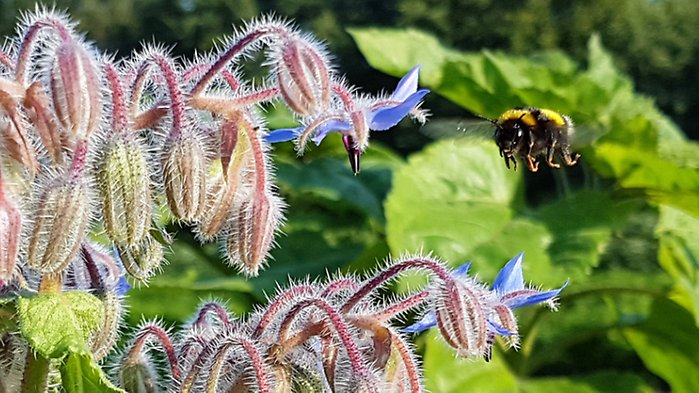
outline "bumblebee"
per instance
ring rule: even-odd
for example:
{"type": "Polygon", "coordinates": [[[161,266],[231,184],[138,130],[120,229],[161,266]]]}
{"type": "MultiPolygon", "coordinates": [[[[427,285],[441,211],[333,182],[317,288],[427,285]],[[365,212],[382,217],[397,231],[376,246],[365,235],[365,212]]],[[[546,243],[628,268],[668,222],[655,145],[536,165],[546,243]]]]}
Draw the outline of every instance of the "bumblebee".
{"type": "Polygon", "coordinates": [[[556,155],[568,166],[575,165],[581,155],[570,152],[569,138],[574,131],[573,123],[570,118],[553,110],[530,107],[522,107],[508,110],[499,116],[497,120],[489,120],[495,127],[494,138],[507,167],[510,168],[510,162],[512,162],[516,171],[517,158],[524,159],[530,172],[536,172],[539,166],[538,157],[545,156],[546,162],[551,168],[560,168],[560,164],[553,161],[556,155]]]}

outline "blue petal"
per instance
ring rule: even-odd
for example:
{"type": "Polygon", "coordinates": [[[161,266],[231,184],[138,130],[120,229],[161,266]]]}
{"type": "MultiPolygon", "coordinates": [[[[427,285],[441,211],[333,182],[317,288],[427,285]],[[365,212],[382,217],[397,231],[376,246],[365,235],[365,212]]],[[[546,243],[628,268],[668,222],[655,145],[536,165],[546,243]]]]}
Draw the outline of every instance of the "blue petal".
{"type": "Polygon", "coordinates": [[[492,330],[497,334],[503,336],[512,336],[514,333],[508,330],[500,325],[488,320],[488,324],[491,330],[492,330]]]}
{"type": "Polygon", "coordinates": [[[265,136],[264,140],[269,143],[285,142],[291,140],[295,138],[300,134],[304,127],[296,127],[298,128],[293,128],[279,129],[272,131],[265,136]]]}
{"type": "Polygon", "coordinates": [[[399,82],[395,90],[392,94],[390,99],[393,101],[402,102],[406,100],[409,96],[417,91],[420,67],[420,65],[417,65],[406,74],[399,82]]]}
{"type": "Polygon", "coordinates": [[[507,300],[505,304],[512,309],[525,306],[532,305],[550,300],[559,295],[562,290],[568,285],[569,281],[568,279],[560,288],[544,292],[540,292],[532,295],[512,298],[507,300]]]}
{"type": "Polygon", "coordinates": [[[430,91],[426,89],[422,89],[414,93],[408,97],[400,104],[394,107],[384,108],[373,111],[369,116],[370,130],[381,131],[387,130],[394,126],[414,109],[425,95],[430,91]]]}
{"type": "Polygon", "coordinates": [[[325,122],[318,126],[315,134],[312,138],[313,142],[318,146],[326,136],[331,132],[336,132],[347,131],[352,129],[352,125],[348,121],[332,119],[325,122]]]}
{"type": "Polygon", "coordinates": [[[419,333],[428,329],[432,327],[436,326],[437,322],[436,321],[436,316],[434,312],[428,312],[417,322],[401,330],[404,332],[411,333],[419,333]]]}
{"type": "Polygon", "coordinates": [[[126,294],[131,288],[131,286],[128,282],[125,275],[121,275],[123,276],[120,276],[115,288],[115,294],[118,296],[122,296],[126,294]]]}
{"type": "Polygon", "coordinates": [[[522,263],[524,252],[522,252],[509,261],[499,272],[492,285],[491,289],[500,293],[506,293],[518,290],[524,289],[524,282],[522,270],[522,263]]]}
{"type": "Polygon", "coordinates": [[[452,272],[455,276],[459,277],[463,277],[467,276],[467,274],[470,268],[471,264],[471,262],[467,262],[453,270],[452,272]]]}

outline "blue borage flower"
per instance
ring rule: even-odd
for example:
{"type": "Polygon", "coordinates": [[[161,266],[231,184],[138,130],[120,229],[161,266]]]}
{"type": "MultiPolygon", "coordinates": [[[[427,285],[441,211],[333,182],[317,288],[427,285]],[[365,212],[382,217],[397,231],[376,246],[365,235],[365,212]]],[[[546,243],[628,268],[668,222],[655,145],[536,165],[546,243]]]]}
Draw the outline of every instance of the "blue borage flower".
{"type": "Polygon", "coordinates": [[[420,66],[416,66],[405,75],[399,82],[396,89],[388,98],[372,99],[353,99],[349,94],[345,97],[340,97],[344,107],[337,111],[333,111],[308,120],[305,125],[294,128],[278,129],[271,132],[264,139],[270,143],[282,142],[296,139],[299,149],[304,149],[306,142],[309,138],[318,146],[330,132],[340,132],[343,136],[343,142],[347,151],[352,169],[355,174],[359,172],[359,157],[368,145],[369,131],[384,131],[390,129],[410,114],[423,122],[425,115],[419,108],[423,98],[430,91],[426,89],[418,90],[418,82],[420,66]]]}
{"type": "MultiPolygon", "coordinates": [[[[490,289],[495,295],[498,302],[511,309],[539,303],[543,303],[552,309],[556,309],[556,298],[568,284],[569,279],[558,289],[543,291],[525,286],[522,270],[522,265],[524,253],[522,252],[509,261],[499,272],[490,289]]],[[[417,333],[424,331],[437,325],[435,311],[429,311],[419,321],[403,329],[404,332],[417,333]]],[[[489,320],[488,325],[491,331],[498,335],[505,336],[511,336],[517,333],[503,327],[493,320],[489,320]]],[[[465,279],[471,264],[469,262],[453,270],[454,277],[458,279],[465,279]]]]}

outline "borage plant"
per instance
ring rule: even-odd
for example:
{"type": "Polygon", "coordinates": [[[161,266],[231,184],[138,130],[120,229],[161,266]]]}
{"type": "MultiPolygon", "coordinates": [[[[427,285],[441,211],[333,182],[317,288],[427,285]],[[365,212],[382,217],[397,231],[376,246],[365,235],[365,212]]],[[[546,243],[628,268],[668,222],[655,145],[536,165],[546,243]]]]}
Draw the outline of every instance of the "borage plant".
{"type": "Polygon", "coordinates": [[[466,267],[451,271],[433,258],[417,256],[391,262],[372,278],[338,277],[323,283],[316,281],[294,284],[271,298],[269,304],[244,319],[233,319],[219,302],[205,303],[185,329],[173,336],[156,322],[144,323],[120,355],[114,355],[113,383],[98,366],[114,349],[124,311],[123,299],[132,282],[145,282],[161,268],[169,236],[158,224],[164,211],[180,224],[191,226],[201,240],[222,243],[228,262],[250,277],[259,274],[283,220],[284,203],[274,189],[269,143],[295,139],[300,153],[309,138],[318,144],[331,132],[340,132],[354,173],[358,173],[360,156],[368,144],[370,130],[388,130],[407,115],[423,122],[427,114],[419,107],[427,90],[418,90],[418,67],[407,73],[391,95],[374,97],[360,94],[336,73],[323,46],[288,23],[270,17],[255,20],[224,41],[217,52],[184,61],[175,60],[162,46],[152,45],[122,61],[100,53],[77,33],[66,15],[41,9],[24,17],[16,36],[0,52],[0,307],[0,392],[91,391],[305,391],[422,391],[419,365],[404,332],[392,324],[397,316],[414,309],[426,309],[425,318],[405,331],[419,331],[435,324],[459,356],[489,358],[496,335],[504,336],[509,346],[517,346],[518,330],[512,308],[542,302],[554,307],[560,289],[546,292],[525,288],[521,272],[521,254],[507,265],[490,288],[465,274],[466,267]],[[428,271],[434,279],[422,292],[384,301],[376,293],[406,270],[428,271]],[[261,105],[280,101],[294,113],[301,127],[268,132],[261,105]],[[263,52],[269,76],[260,85],[247,82],[238,68],[254,52],[263,52]],[[166,371],[149,352],[157,342],[165,352],[166,371]]]}

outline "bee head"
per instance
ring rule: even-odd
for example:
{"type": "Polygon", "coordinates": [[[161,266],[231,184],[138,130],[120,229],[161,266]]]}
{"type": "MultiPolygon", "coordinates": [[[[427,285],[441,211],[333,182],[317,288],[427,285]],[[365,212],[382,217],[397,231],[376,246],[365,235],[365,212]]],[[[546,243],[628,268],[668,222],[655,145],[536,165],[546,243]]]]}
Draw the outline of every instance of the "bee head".
{"type": "Polygon", "coordinates": [[[500,149],[501,156],[512,156],[513,154],[519,147],[523,138],[524,133],[521,125],[517,122],[507,122],[502,124],[495,122],[496,129],[494,136],[496,143],[500,149]]]}

